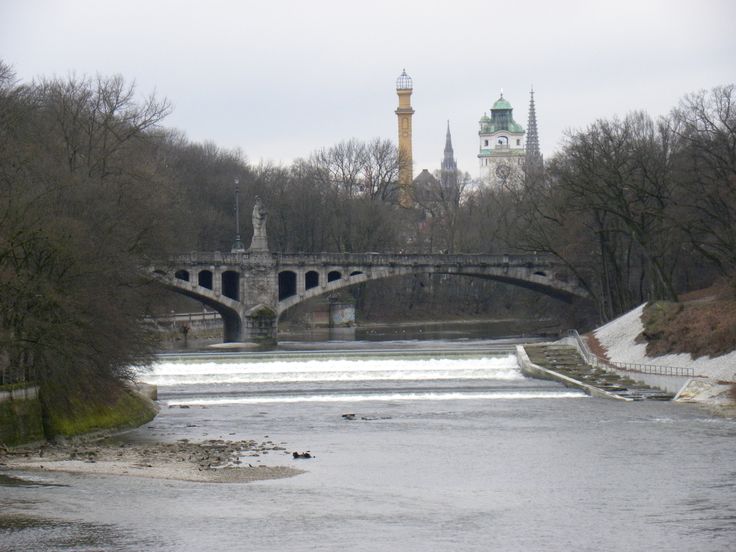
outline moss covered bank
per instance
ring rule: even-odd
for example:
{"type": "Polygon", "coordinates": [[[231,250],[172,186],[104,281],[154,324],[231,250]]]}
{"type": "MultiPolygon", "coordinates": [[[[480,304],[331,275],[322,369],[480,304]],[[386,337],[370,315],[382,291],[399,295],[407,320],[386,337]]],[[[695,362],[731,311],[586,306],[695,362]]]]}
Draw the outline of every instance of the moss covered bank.
{"type": "Polygon", "coordinates": [[[0,396],[0,442],[7,446],[73,436],[96,431],[125,429],[139,426],[146,423],[155,417],[157,408],[153,401],[139,393],[121,384],[109,387],[102,393],[98,388],[93,395],[88,390],[81,388],[69,390],[29,387],[33,392],[7,392],[0,396]]]}

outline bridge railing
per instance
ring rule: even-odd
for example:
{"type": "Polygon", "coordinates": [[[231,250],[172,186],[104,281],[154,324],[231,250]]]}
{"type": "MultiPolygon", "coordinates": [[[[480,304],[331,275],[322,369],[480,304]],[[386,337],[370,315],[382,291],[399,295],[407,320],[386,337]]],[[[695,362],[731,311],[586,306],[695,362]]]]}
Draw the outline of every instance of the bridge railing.
{"type": "Polygon", "coordinates": [[[144,322],[149,323],[181,324],[214,321],[218,321],[222,319],[219,313],[207,311],[207,312],[174,313],[170,315],[155,316],[145,316],[143,320],[144,322]]]}
{"type": "Polygon", "coordinates": [[[646,364],[640,363],[631,363],[612,361],[604,359],[591,352],[585,340],[579,334],[576,329],[568,330],[568,335],[574,342],[576,347],[587,364],[605,369],[613,368],[619,370],[647,374],[651,374],[667,376],[676,376],[695,377],[695,372],[693,368],[646,364]]]}
{"type": "MultiPolygon", "coordinates": [[[[345,253],[324,252],[320,253],[273,253],[273,258],[280,264],[286,265],[303,264],[364,265],[386,265],[393,264],[405,266],[424,265],[469,265],[551,267],[561,264],[549,255],[496,255],[474,254],[418,254],[369,252],[365,253],[345,253]]],[[[218,252],[194,252],[173,256],[167,262],[171,264],[239,264],[243,261],[247,262],[251,256],[249,252],[242,253],[218,252]]]]}
{"type": "Polygon", "coordinates": [[[517,266],[551,266],[556,264],[551,257],[538,255],[495,255],[473,254],[427,254],[377,253],[282,253],[274,255],[280,264],[296,264],[302,262],[310,264],[333,264],[338,265],[361,264],[384,265],[392,264],[408,266],[421,265],[481,265],[500,266],[504,265],[517,266]]]}

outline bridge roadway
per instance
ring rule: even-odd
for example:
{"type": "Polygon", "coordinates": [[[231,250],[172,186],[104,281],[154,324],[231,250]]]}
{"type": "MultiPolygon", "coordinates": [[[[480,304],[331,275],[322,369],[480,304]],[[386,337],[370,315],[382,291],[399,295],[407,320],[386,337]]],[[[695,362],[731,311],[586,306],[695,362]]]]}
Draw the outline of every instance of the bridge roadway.
{"type": "Polygon", "coordinates": [[[303,301],[359,283],[410,274],[444,274],[484,278],[532,289],[568,302],[577,297],[588,297],[587,292],[564,265],[550,256],[541,255],[409,254],[372,253],[275,253],[249,250],[238,252],[195,252],[152,263],[148,270],[158,282],[173,291],[196,299],[219,312],[224,321],[224,341],[275,342],[279,317],[286,310],[303,301]]]}

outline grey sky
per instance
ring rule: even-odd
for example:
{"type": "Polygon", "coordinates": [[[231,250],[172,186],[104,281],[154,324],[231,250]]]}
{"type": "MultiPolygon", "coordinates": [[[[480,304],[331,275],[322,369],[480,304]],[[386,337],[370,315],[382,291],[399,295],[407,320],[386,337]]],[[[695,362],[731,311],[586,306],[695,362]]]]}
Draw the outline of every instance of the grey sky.
{"type": "Polygon", "coordinates": [[[332,1],[138,0],[0,0],[0,57],[15,68],[22,81],[42,76],[118,74],[137,82],[141,94],[153,91],[170,99],[176,108],[165,124],[183,130],[192,140],[211,140],[224,147],[239,147],[250,161],[289,162],[318,148],[352,137],[367,139],[379,136],[396,140],[395,80],[404,66],[413,79],[415,175],[423,168],[438,169],[442,155],[446,122],[449,118],[459,167],[477,177],[478,120],[497,98],[501,87],[514,108],[514,118],[526,128],[530,84],[534,84],[542,149],[546,156],[556,151],[565,129],[585,127],[596,119],[643,108],[655,116],[667,112],[685,93],[736,81],[736,3],[732,0],[505,1],[469,0],[408,2],[375,0],[371,2],[332,1]]]}

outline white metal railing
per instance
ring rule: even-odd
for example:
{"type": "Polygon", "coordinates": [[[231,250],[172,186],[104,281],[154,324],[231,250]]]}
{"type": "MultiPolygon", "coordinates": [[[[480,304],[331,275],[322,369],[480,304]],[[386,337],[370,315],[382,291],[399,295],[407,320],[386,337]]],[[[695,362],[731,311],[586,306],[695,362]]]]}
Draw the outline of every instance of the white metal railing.
{"type": "Polygon", "coordinates": [[[189,313],[175,313],[170,315],[156,316],[157,317],[146,316],[144,320],[148,322],[179,324],[189,322],[189,323],[194,322],[219,321],[221,318],[218,312],[191,312],[189,313]]]}
{"type": "Polygon", "coordinates": [[[576,347],[587,364],[594,366],[598,366],[602,368],[614,368],[619,370],[647,374],[652,374],[668,376],[674,376],[695,377],[695,372],[693,368],[656,365],[637,363],[631,363],[612,361],[603,359],[591,352],[586,342],[579,334],[576,329],[568,330],[568,336],[574,340],[576,347]]]}
{"type": "Polygon", "coordinates": [[[34,399],[38,397],[39,386],[29,383],[28,386],[10,389],[6,391],[0,391],[0,403],[1,403],[7,400],[17,400],[34,399]]]}

